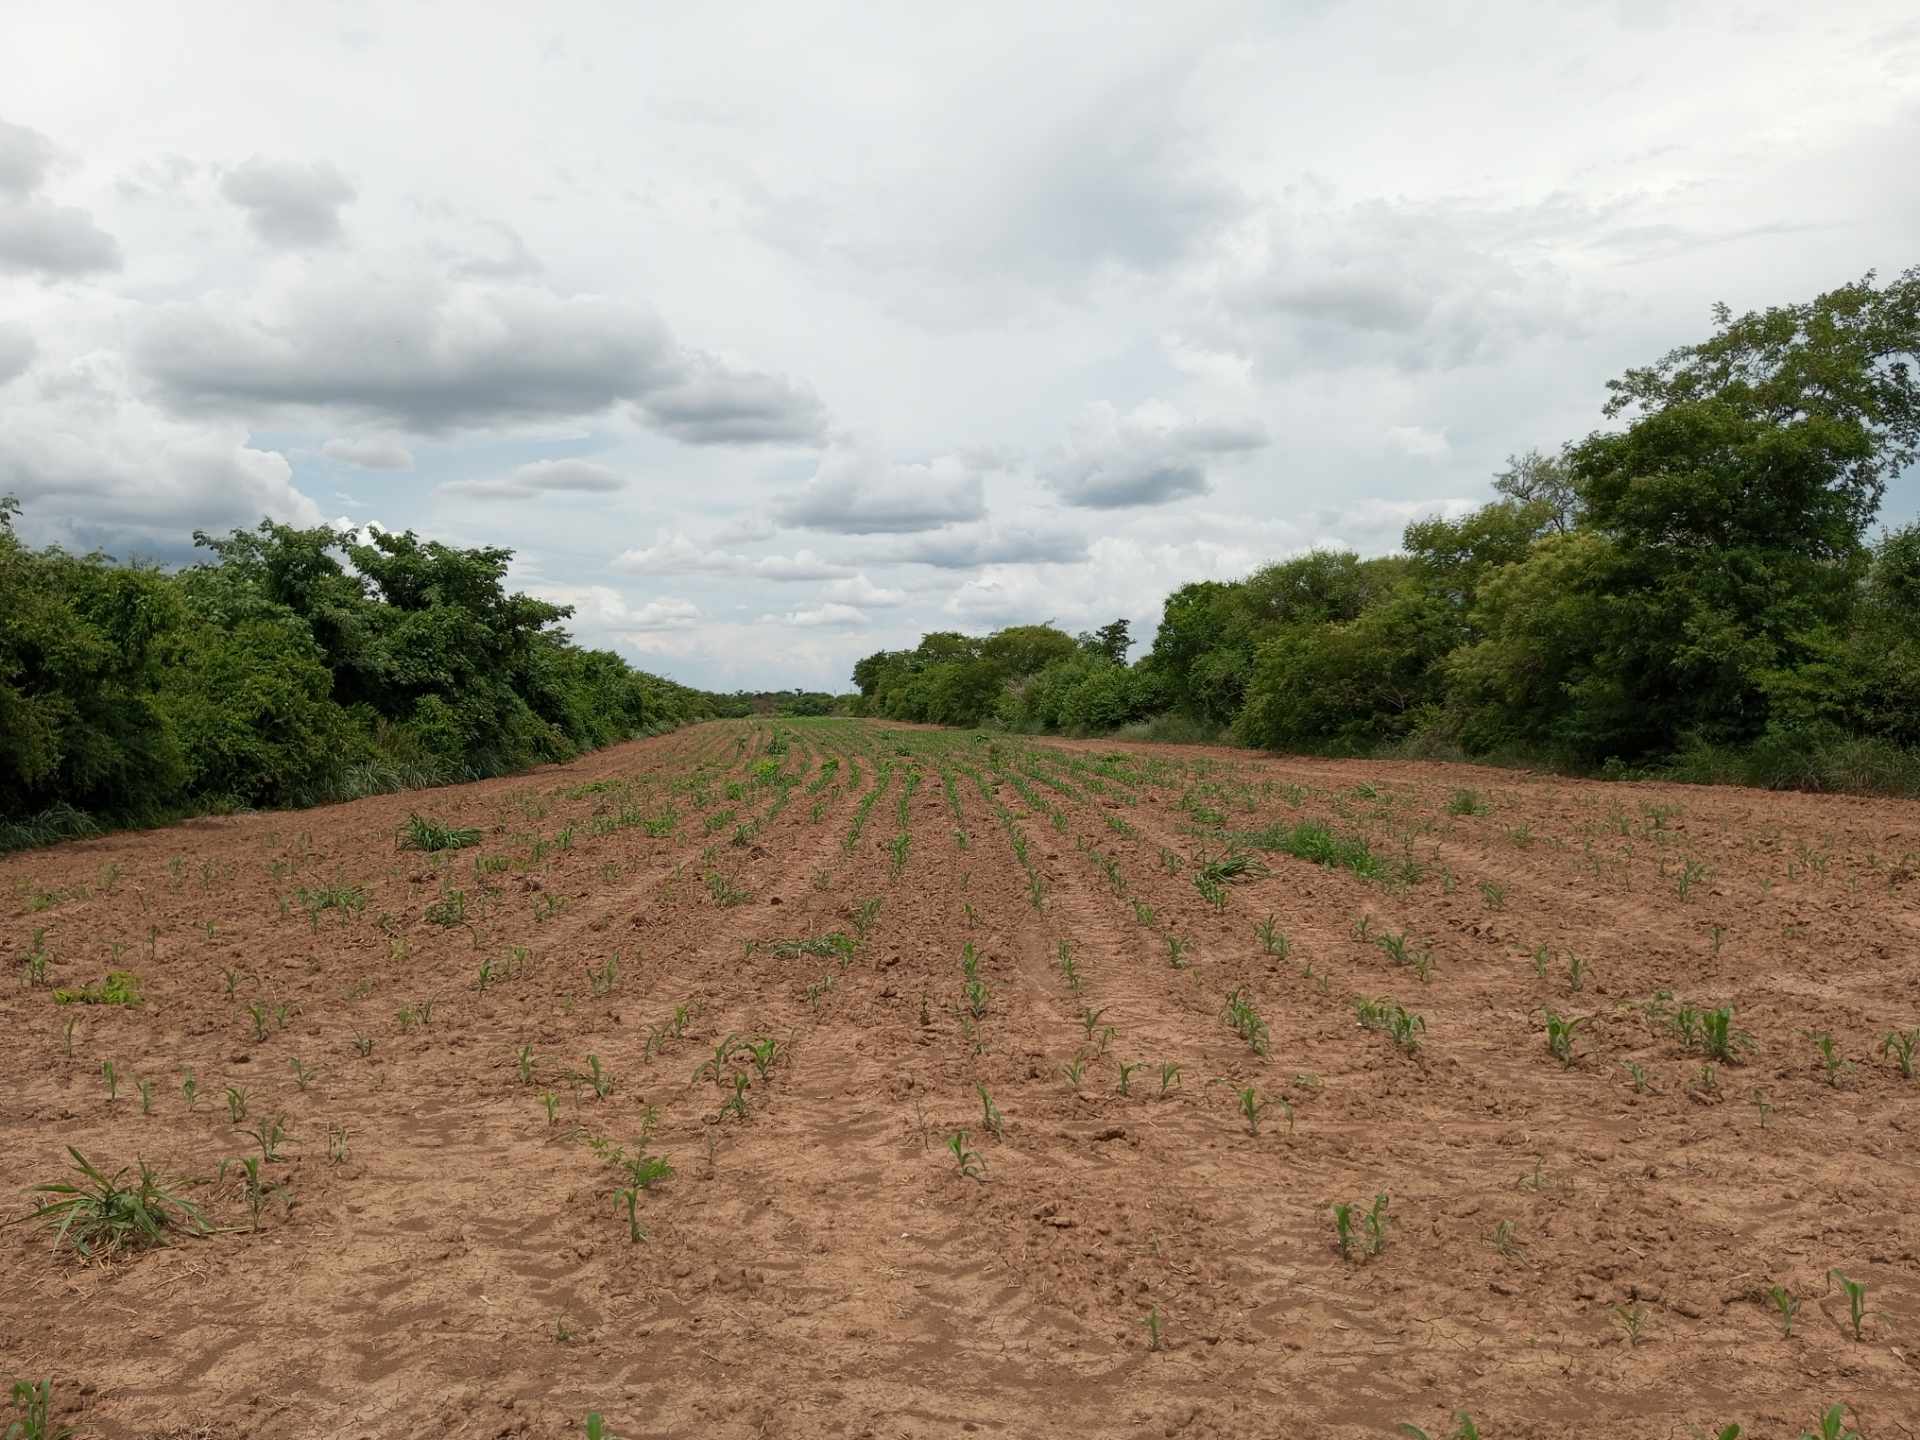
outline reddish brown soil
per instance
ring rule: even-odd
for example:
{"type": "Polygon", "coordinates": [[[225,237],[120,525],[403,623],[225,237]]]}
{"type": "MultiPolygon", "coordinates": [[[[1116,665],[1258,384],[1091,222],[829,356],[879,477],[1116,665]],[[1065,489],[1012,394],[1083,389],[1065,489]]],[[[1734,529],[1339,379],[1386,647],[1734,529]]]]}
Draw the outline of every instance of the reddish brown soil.
{"type": "Polygon", "coordinates": [[[44,986],[0,990],[0,1169],[8,1218],[30,1216],[29,1184],[64,1178],[69,1143],[110,1169],[143,1158],[188,1185],[220,1232],[101,1263],[56,1253],[31,1217],[0,1230],[0,1379],[52,1377],[57,1415],[87,1437],[577,1436],[590,1409],[619,1437],[1381,1437],[1412,1421],[1440,1440],[1464,1409],[1487,1437],[1684,1437],[1737,1421],[1762,1440],[1793,1440],[1834,1402],[1869,1440],[1920,1429],[1920,1181],[1912,1151],[1920,1088],[1880,1052],[1886,1031],[1920,1025],[1920,813],[1903,802],[1584,782],[1432,764],[1289,761],[1230,751],[1016,742],[843,723],[794,724],[786,768],[810,767],[782,810],[734,846],[733,824],[767,814],[778,792],[720,793],[762,757],[768,725],[711,724],[512,780],[104,838],[0,860],[0,954],[17,961],[42,926],[54,986],[97,980],[117,962],[143,979],[141,1007],[57,1006],[44,986]],[[1196,807],[1241,830],[1317,817],[1419,873],[1374,879],[1276,854],[1217,909],[1162,860],[1220,850],[1194,827],[1196,807]],[[1755,1046],[1703,1088],[1703,1056],[1646,1017],[1656,991],[1735,1010],[1755,1046]],[[229,1084],[292,1134],[257,1233],[228,1160],[255,1145],[227,1122],[229,1084]],[[673,1176],[639,1198],[640,1244],[587,1137],[632,1144],[650,1106],[673,1176]],[[726,1035],[782,1041],[739,1118],[697,1068],[726,1035]],[[1330,1203],[1390,1195],[1386,1250],[1347,1261],[1335,1249],[1330,1203]],[[481,846],[434,858],[395,848],[409,810],[482,830],[481,846]],[[1352,997],[1389,995],[1426,1020],[1414,1055],[1355,1023],[1352,997]],[[854,958],[776,956],[775,942],[854,931],[858,904],[882,903],[854,958]],[[682,793],[673,837],[612,821],[657,813],[703,759],[718,777],[706,811],[682,793]],[[1228,1028],[1222,1001],[1241,989],[1271,1027],[1265,1059],[1228,1028]],[[971,940],[991,996],[970,1040],[963,1024],[962,947],[971,940]],[[364,888],[365,910],[304,915],[298,893],[336,881],[364,888]],[[879,759],[897,766],[852,849],[854,754],[867,790],[879,759]],[[1569,1068],[1547,1053],[1547,1010],[1588,1018],[1569,1068]],[[921,754],[903,870],[891,855],[907,759],[921,754]],[[1831,1269],[1868,1284],[1863,1338],[1854,1340],[1831,1269]],[[1116,1031],[1073,1090],[1062,1069],[1091,1050],[1083,1008],[1116,1031]],[[1006,820],[957,772],[957,822],[937,770],[950,761],[980,772],[1006,820]],[[1371,938],[1400,932],[1433,962],[1424,982],[1371,938]],[[963,1179],[943,1141],[964,1126],[986,1180],[963,1179]],[[1788,1340],[1763,1292],[1778,1283],[1805,1300],[1788,1340]],[[1243,1086],[1275,1099],[1254,1136],[1235,1110],[1243,1086]],[[527,950],[520,974],[479,990],[479,965],[527,950]],[[1809,1032],[1828,1032],[1849,1065],[1829,1083],[1809,1032]],[[434,923],[443,881],[466,893],[463,923],[434,923]],[[1044,893],[1037,911],[1007,828],[1025,838],[1044,893]],[[649,1059],[649,1037],[683,1003],[692,1020],[649,1059]],[[577,1077],[593,1054],[615,1080],[604,1100],[577,1077]],[[1133,784],[1066,765],[1117,754],[1133,784]],[[1290,953],[1267,955],[1254,926],[1271,913],[1290,953]],[[983,1131],[979,1084],[1005,1117],[1003,1138],[983,1131]],[[290,1008],[256,1041],[250,1003],[290,1008]],[[597,994],[587,971],[619,953],[612,990],[597,994]],[[1025,756],[1055,785],[993,773],[1025,756]],[[1084,980],[1072,993],[1055,961],[1064,940],[1084,980]],[[401,1029],[399,1011],[432,1001],[430,1025],[401,1029]],[[719,904],[709,871],[750,897],[719,904]],[[1469,786],[1487,813],[1448,813],[1469,786]],[[1146,1062],[1120,1095],[1118,1062],[1146,1062]]]}

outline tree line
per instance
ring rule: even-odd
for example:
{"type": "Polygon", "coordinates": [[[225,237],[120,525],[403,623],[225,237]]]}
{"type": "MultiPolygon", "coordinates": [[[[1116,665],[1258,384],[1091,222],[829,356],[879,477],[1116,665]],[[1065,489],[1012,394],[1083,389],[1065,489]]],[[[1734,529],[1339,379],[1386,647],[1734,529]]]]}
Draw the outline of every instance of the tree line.
{"type": "Polygon", "coordinates": [[[1495,479],[1496,499],[1464,517],[1424,519],[1406,527],[1401,553],[1377,558],[1323,550],[1265,566],[1241,581],[1187,583],[1169,595],[1150,650],[1131,664],[1126,621],[1078,637],[1038,624],[982,636],[930,633],[914,649],[870,654],[853,669],[865,712],[909,720],[1088,733],[1139,725],[1141,734],[1228,737],[1251,746],[1298,751],[1504,758],[1582,770],[1659,770],[1684,777],[1817,787],[1920,791],[1920,525],[1873,534],[1888,480],[1914,464],[1920,441],[1920,266],[1881,286],[1873,274],[1809,301],[1738,315],[1716,306],[1713,335],[1611,381],[1603,415],[1613,423],[1559,449],[1515,456],[1495,479]]]}
{"type": "Polygon", "coordinates": [[[459,549],[404,533],[353,534],[268,523],[219,538],[195,532],[207,560],[172,572],[21,543],[14,530],[18,501],[0,497],[0,827],[0,848],[84,829],[91,821],[140,822],[194,810],[315,804],[383,791],[500,775],[731,708],[713,697],[632,668],[613,652],[577,647],[561,626],[572,610],[505,589],[508,549],[459,549]]]}

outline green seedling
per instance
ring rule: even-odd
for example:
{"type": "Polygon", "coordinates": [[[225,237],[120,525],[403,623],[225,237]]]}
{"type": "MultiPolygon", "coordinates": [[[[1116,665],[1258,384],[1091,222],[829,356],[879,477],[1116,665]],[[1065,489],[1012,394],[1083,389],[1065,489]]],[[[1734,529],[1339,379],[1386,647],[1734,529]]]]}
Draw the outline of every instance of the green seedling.
{"type": "Polygon", "coordinates": [[[602,996],[612,992],[617,979],[619,956],[617,951],[597,967],[588,966],[585,971],[589,980],[591,995],[602,996]]]}
{"type": "Polygon", "coordinates": [[[1191,962],[1184,958],[1189,943],[1180,937],[1169,934],[1164,938],[1171,967],[1177,970],[1188,968],[1191,962]]]}
{"type": "Polygon", "coordinates": [[[121,1252],[169,1244],[169,1232],[206,1233],[206,1224],[197,1207],[174,1194],[144,1161],[138,1161],[139,1182],[127,1184],[125,1167],[108,1177],[74,1147],[67,1149],[82,1177],[79,1182],[61,1181],[32,1186],[33,1192],[42,1197],[33,1217],[54,1229],[54,1251],[67,1244],[84,1259],[107,1258],[121,1252]]]}
{"type": "Polygon", "coordinates": [[[1508,893],[1508,887],[1504,884],[1490,880],[1480,882],[1479,888],[1485,907],[1492,912],[1504,909],[1508,893]]]}
{"type": "Polygon", "coordinates": [[[1895,1062],[1903,1078],[1912,1079],[1914,1074],[1913,1063],[1916,1044],[1920,1042],[1920,1028],[1905,1030],[1889,1030],[1884,1038],[1881,1052],[1883,1057],[1891,1053],[1895,1058],[1895,1062]]]}
{"type": "Polygon", "coordinates": [[[1178,1087],[1182,1067],[1179,1062],[1167,1061],[1159,1065],[1159,1095],[1165,1096],[1178,1087]]]}
{"type": "Polygon", "coordinates": [[[4,1432],[5,1440],[70,1440],[77,1432],[66,1426],[55,1427],[52,1420],[52,1388],[50,1380],[44,1379],[36,1384],[23,1381],[13,1382],[10,1394],[11,1406],[21,1417],[10,1422],[4,1432]]]}
{"type": "Polygon", "coordinates": [[[1863,1283],[1853,1281],[1836,1268],[1829,1271],[1829,1290],[1836,1281],[1847,1296],[1852,1334],[1856,1342],[1862,1339],[1863,1320],[1873,1313],[1866,1308],[1865,1301],[1867,1286],[1863,1283]]]}
{"type": "Polygon", "coordinates": [[[1352,1203],[1335,1203],[1332,1208],[1336,1230],[1336,1247],[1344,1259],[1353,1259],[1364,1228],[1366,1236],[1364,1255],[1370,1256],[1380,1254],[1386,1247],[1388,1195],[1376,1194],[1371,1210],[1360,1214],[1352,1203]]]}
{"type": "Polygon", "coordinates": [[[64,1052],[68,1059],[73,1056],[73,1036],[77,1023],[77,1016],[69,1016],[63,1024],[63,1038],[64,1052]]]}
{"type": "Polygon", "coordinates": [[[748,1047],[750,1062],[763,1083],[767,1081],[769,1073],[775,1061],[778,1050],[778,1042],[776,1038],[768,1037],[755,1042],[750,1042],[748,1047]]]}
{"type": "Polygon", "coordinates": [[[1119,1083],[1118,1090],[1120,1095],[1125,1097],[1130,1095],[1130,1082],[1132,1074],[1145,1067],[1146,1062],[1124,1062],[1119,1065],[1119,1083]]]}
{"type": "Polygon", "coordinates": [[[353,1035],[352,1046],[357,1055],[364,1058],[370,1055],[374,1047],[374,1040],[372,1036],[356,1030],[353,1035]]]}
{"type": "Polygon", "coordinates": [[[1801,1301],[1783,1286],[1773,1285],[1767,1293],[1778,1313],[1782,1327],[1783,1338],[1792,1338],[1795,1317],[1801,1301]]]}
{"type": "Polygon", "coordinates": [[[103,1060],[100,1069],[108,1089],[110,1103],[117,1099],[118,1076],[117,1068],[112,1060],[103,1060]]]}
{"type": "Polygon", "coordinates": [[[141,1099],[141,1112],[143,1116],[151,1114],[152,1104],[153,1086],[151,1081],[146,1079],[135,1079],[136,1087],[141,1099]]]}
{"type": "Polygon", "coordinates": [[[534,1079],[533,1051],[530,1043],[524,1043],[516,1054],[516,1070],[521,1085],[530,1085],[534,1079]]]}
{"type": "Polygon", "coordinates": [[[348,1157],[349,1149],[349,1131],[347,1127],[334,1123],[329,1123],[327,1141],[329,1162],[336,1165],[344,1163],[348,1157]]]}
{"type": "Polygon", "coordinates": [[[1637,1345],[1643,1336],[1646,1314],[1645,1307],[1638,1305],[1630,1307],[1616,1305],[1613,1312],[1622,1326],[1627,1343],[1630,1348],[1637,1345]]]}
{"type": "MultiPolygon", "coordinates": [[[[1481,1435],[1471,1416],[1463,1410],[1455,1412],[1454,1419],[1456,1427],[1449,1440],[1481,1440],[1481,1435]]],[[[1433,1440],[1429,1433],[1414,1424],[1403,1422],[1397,1427],[1399,1431],[1415,1440],[1433,1440]]],[[[1720,1437],[1720,1440],[1731,1440],[1731,1437],[1720,1437]]]]}
{"type": "Polygon", "coordinates": [[[978,1020],[984,1018],[988,1011],[990,991],[984,981],[975,978],[967,981],[963,989],[969,1013],[973,1019],[978,1020]]]}
{"type": "Polygon", "coordinates": [[[981,1101],[983,1109],[983,1127],[997,1139],[1003,1139],[1004,1121],[989,1093],[983,1085],[976,1082],[976,1090],[981,1101]]]}
{"type": "Polygon", "coordinates": [[[290,1065],[295,1077],[297,1088],[302,1092],[307,1091],[311,1083],[317,1077],[318,1071],[306,1066],[298,1057],[290,1060],[290,1065]]]}
{"type": "Polygon", "coordinates": [[[1162,1347],[1163,1323],[1156,1306],[1153,1307],[1141,1322],[1148,1332],[1148,1347],[1150,1352],[1158,1352],[1162,1347]]]}
{"type": "Polygon", "coordinates": [[[1275,915],[1269,914],[1265,919],[1257,924],[1255,928],[1256,937],[1260,940],[1264,953],[1284,961],[1287,957],[1290,949],[1290,943],[1287,936],[1277,928],[1275,915]]]}
{"type": "Polygon", "coordinates": [[[1853,1068],[1852,1063],[1841,1056],[1831,1034],[1826,1032],[1810,1032],[1809,1037],[1813,1042],[1822,1062],[1825,1077],[1830,1086],[1837,1087],[1844,1072],[1853,1068]]]}
{"type": "Polygon", "coordinates": [[[1565,1018],[1550,1010],[1546,1017],[1547,1043],[1550,1053],[1566,1067],[1571,1067],[1575,1062],[1574,1046],[1578,1028],[1588,1022],[1589,1017],[1565,1018]]]}
{"type": "Polygon", "coordinates": [[[1752,1047],[1754,1039],[1749,1032],[1733,1028],[1733,1007],[1729,1005],[1710,1010],[1698,1012],[1700,1040],[1708,1059],[1727,1064],[1737,1064],[1739,1052],[1752,1047]]]}
{"type": "Polygon", "coordinates": [[[614,1089],[614,1079],[610,1071],[603,1066],[597,1055],[589,1053],[588,1058],[590,1084],[596,1100],[604,1100],[614,1089]]]}
{"type": "Polygon", "coordinates": [[[241,1133],[251,1136],[261,1148],[263,1160],[271,1163],[283,1159],[278,1152],[280,1144],[293,1140],[284,1131],[284,1117],[275,1116],[258,1119],[252,1129],[242,1129],[241,1133]]]}
{"type": "Polygon", "coordinates": [[[261,1161],[249,1156],[240,1162],[245,1176],[244,1198],[250,1214],[252,1230],[258,1231],[266,1202],[275,1194],[284,1192],[287,1188],[286,1182],[263,1182],[260,1169],[261,1161]]]}
{"type": "Polygon", "coordinates": [[[1804,1432],[1799,1440],[1863,1440],[1857,1429],[1845,1427],[1843,1406],[1836,1404],[1823,1410],[1818,1419],[1818,1433],[1804,1432]]]}
{"type": "Polygon", "coordinates": [[[732,1077],[733,1093],[721,1108],[721,1114],[731,1113],[744,1122],[748,1117],[745,1096],[752,1083],[746,1074],[734,1074],[732,1077]]]}
{"type": "Polygon", "coordinates": [[[136,1008],[140,1003],[140,982],[136,975],[128,971],[116,969],[108,972],[103,980],[79,987],[54,989],[51,996],[56,1004],[112,1005],[136,1008]]]}
{"type": "Polygon", "coordinates": [[[1502,1257],[1511,1258],[1519,1251],[1520,1245],[1515,1236],[1515,1228],[1512,1221],[1504,1219],[1497,1223],[1492,1240],[1493,1247],[1502,1257]]]}
{"type": "Polygon", "coordinates": [[[1083,1007],[1080,1018],[1087,1039],[1092,1040],[1095,1029],[1104,1013],[1105,1007],[1098,1009],[1083,1007]]]}
{"type": "Polygon", "coordinates": [[[967,1131],[963,1129],[954,1131],[945,1144],[954,1157],[960,1173],[963,1177],[984,1183],[986,1171],[986,1163],[983,1157],[966,1146],[967,1131]]]}
{"type": "Polygon", "coordinates": [[[199,1086],[196,1078],[190,1071],[183,1075],[181,1088],[190,1112],[196,1109],[199,1096],[199,1086]]]}
{"type": "Polygon", "coordinates": [[[586,1440],[619,1440],[608,1428],[601,1412],[589,1412],[585,1418],[584,1425],[586,1440]]]}
{"type": "Polygon", "coordinates": [[[1077,1058],[1063,1067],[1063,1073],[1074,1090],[1078,1091],[1081,1087],[1085,1063],[1084,1059],[1077,1058]]]}
{"type": "Polygon", "coordinates": [[[556,1096],[551,1090],[542,1093],[541,1100],[546,1114],[547,1122],[550,1129],[555,1123],[557,1114],[558,1101],[556,1096]]]}
{"type": "Polygon", "coordinates": [[[1235,1092],[1237,1108],[1248,1128],[1250,1135],[1257,1137],[1260,1132],[1261,1117],[1273,1104],[1278,1104],[1287,1118],[1290,1134],[1294,1124],[1294,1115],[1291,1105],[1283,1096],[1259,1097],[1254,1087],[1248,1086],[1235,1092]]]}

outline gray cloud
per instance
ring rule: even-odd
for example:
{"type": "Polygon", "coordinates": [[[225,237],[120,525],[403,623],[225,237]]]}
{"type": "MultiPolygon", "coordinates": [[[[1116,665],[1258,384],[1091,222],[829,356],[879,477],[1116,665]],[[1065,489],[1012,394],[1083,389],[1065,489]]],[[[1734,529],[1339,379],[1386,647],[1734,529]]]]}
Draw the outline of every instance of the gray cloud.
{"type": "Polygon", "coordinates": [[[24,198],[40,188],[51,168],[55,152],[51,141],[37,130],[0,120],[0,195],[24,198]]]}
{"type": "Polygon", "coordinates": [[[280,410],[327,413],[421,434],[596,416],[627,400],[660,431],[691,445],[737,444],[814,439],[824,426],[824,413],[812,393],[781,379],[735,371],[678,345],[657,317],[640,307],[591,296],[563,296],[541,286],[449,281],[417,272],[375,273],[348,266],[302,277],[249,307],[221,298],[156,307],[139,328],[133,346],[136,361],[171,405],[188,412],[280,410]]]}
{"type": "Polygon", "coordinates": [[[221,181],[221,193],[246,213],[249,224],[259,239],[275,248],[296,249],[332,244],[341,237],[339,210],[357,196],[353,187],[337,169],[327,162],[271,161],[256,155],[226,174],[221,181]]]}
{"type": "Polygon", "coordinates": [[[937,529],[949,524],[982,519],[986,513],[982,476],[954,457],[944,456],[922,463],[890,463],[861,450],[834,449],[823,456],[814,476],[801,491],[781,498],[774,505],[775,514],[787,525],[844,534],[910,533],[937,529]]]}
{"type": "Polygon", "coordinates": [[[90,215],[82,210],[29,199],[18,203],[0,203],[0,270],[31,274],[53,279],[117,270],[123,262],[118,241],[95,225],[90,215]]]}
{"type": "Polygon", "coordinates": [[[0,321],[0,387],[28,371],[37,353],[37,346],[32,335],[24,327],[0,321]]]}
{"type": "Polygon", "coordinates": [[[293,483],[291,468],[282,454],[249,446],[244,426],[177,420],[131,393],[121,367],[106,358],[54,368],[42,365],[26,383],[33,402],[0,405],[0,493],[18,494],[23,503],[22,530],[32,541],[177,561],[191,556],[191,530],[252,527],[264,515],[305,525],[320,523],[320,511],[293,483]]]}
{"type": "Polygon", "coordinates": [[[1043,468],[1041,480],[1069,505],[1099,510],[1162,504],[1206,493],[1211,488],[1206,467],[1216,458],[1259,448],[1267,443],[1266,433],[1254,425],[1195,422],[1162,404],[1150,402],[1124,414],[1107,402],[1095,402],[1085,408],[1066,442],[1043,468]]]}
{"type": "Polygon", "coordinates": [[[805,548],[788,557],[779,555],[754,557],[701,546],[683,534],[663,535],[655,545],[623,551],[612,563],[613,570],[635,575],[728,575],[782,582],[828,580],[854,576],[853,568],[823,559],[805,548]]]}
{"type": "Polygon", "coordinates": [[[429,276],[333,272],[274,297],[251,313],[224,300],[157,307],[134,337],[134,359],[172,404],[185,410],[250,409],[263,406],[339,412],[418,433],[591,415],[670,380],[678,368],[678,354],[664,327],[647,312],[593,297],[564,298],[546,290],[438,283],[429,276]]]}
{"type": "Polygon", "coordinates": [[[611,468],[594,462],[570,458],[531,462],[520,466],[505,477],[452,481],[437,487],[441,493],[479,499],[530,499],[545,495],[570,494],[606,494],[626,488],[627,479],[611,468]]]}
{"type": "Polygon", "coordinates": [[[414,458],[410,450],[397,440],[388,437],[367,436],[363,437],[338,437],[325,441],[321,453],[328,458],[368,470],[408,471],[413,468],[414,458]]]}
{"type": "Polygon", "coordinates": [[[656,429],[687,444],[718,444],[817,443],[824,435],[827,415],[819,399],[809,390],[776,376],[729,370],[705,356],[690,356],[687,374],[648,395],[639,406],[656,429]]]}
{"type": "Polygon", "coordinates": [[[987,565],[1018,563],[1076,563],[1088,557],[1088,546],[1085,537],[1065,530],[991,526],[965,526],[920,537],[885,558],[903,562],[924,564],[942,569],[965,570],[987,565]]]}

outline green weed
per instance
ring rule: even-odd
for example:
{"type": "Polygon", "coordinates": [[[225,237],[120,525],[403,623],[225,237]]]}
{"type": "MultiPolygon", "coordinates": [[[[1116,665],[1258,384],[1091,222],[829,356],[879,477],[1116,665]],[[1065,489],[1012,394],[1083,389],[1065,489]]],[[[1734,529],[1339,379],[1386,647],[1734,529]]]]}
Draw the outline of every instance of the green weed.
{"type": "Polygon", "coordinates": [[[197,1207],[173,1193],[144,1161],[138,1161],[139,1181],[126,1184],[126,1167],[108,1177],[74,1147],[67,1149],[81,1175],[80,1181],[57,1181],[31,1187],[39,1199],[34,1217],[54,1229],[54,1251],[66,1244],[84,1259],[109,1258],[119,1253],[168,1244],[170,1232],[205,1233],[207,1226],[197,1207]]]}
{"type": "Polygon", "coordinates": [[[466,848],[479,844],[481,834],[477,829],[451,827],[442,822],[411,813],[400,831],[399,848],[430,852],[434,852],[466,848]]]}

